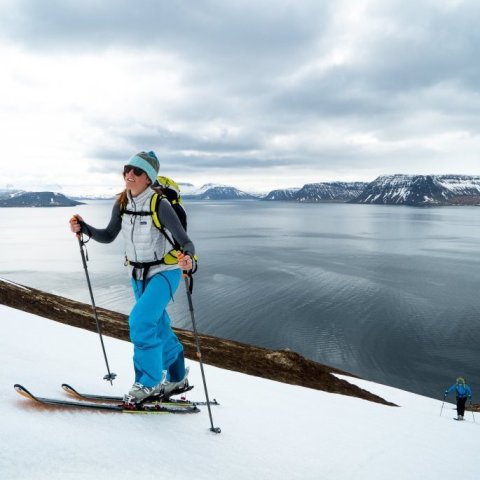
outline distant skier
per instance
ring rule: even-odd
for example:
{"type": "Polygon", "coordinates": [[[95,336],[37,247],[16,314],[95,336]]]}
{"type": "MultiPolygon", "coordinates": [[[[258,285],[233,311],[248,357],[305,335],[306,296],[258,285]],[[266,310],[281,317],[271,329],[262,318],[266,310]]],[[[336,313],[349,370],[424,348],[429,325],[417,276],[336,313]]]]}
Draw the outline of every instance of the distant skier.
{"type": "Polygon", "coordinates": [[[464,420],[465,405],[468,397],[470,400],[472,397],[472,392],[470,386],[466,384],[464,378],[458,377],[455,384],[454,384],[445,391],[445,397],[450,393],[452,393],[455,389],[456,393],[457,413],[457,420],[464,420]]]}
{"type": "Polygon", "coordinates": [[[70,221],[71,230],[77,234],[84,233],[100,243],[110,243],[122,232],[126,247],[126,263],[129,269],[136,302],[129,316],[130,337],[134,346],[134,361],[135,382],[124,398],[124,403],[137,404],[152,396],[167,397],[172,393],[188,389],[188,371],[185,367],[183,347],[172,330],[166,308],[181,280],[182,271],[192,271],[195,248],[168,199],[160,199],[153,210],[155,192],[152,188],[159,170],[159,162],[154,152],[142,152],[133,156],[124,167],[123,174],[125,189],[118,197],[113,207],[110,221],[106,229],[97,229],[87,223],[77,214],[70,221]],[[168,235],[172,236],[179,246],[173,249],[167,240],[168,235]],[[153,212],[164,229],[160,231],[154,222],[153,212]]]}

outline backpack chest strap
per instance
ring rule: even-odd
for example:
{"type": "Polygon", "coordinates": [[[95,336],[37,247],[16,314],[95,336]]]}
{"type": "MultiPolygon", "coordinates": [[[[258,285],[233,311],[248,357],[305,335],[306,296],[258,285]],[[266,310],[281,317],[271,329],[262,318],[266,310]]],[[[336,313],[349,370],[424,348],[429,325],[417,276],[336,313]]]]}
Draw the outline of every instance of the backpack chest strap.
{"type": "Polygon", "coordinates": [[[137,216],[152,216],[152,212],[142,211],[132,211],[127,209],[122,211],[122,214],[127,214],[137,216]]]}

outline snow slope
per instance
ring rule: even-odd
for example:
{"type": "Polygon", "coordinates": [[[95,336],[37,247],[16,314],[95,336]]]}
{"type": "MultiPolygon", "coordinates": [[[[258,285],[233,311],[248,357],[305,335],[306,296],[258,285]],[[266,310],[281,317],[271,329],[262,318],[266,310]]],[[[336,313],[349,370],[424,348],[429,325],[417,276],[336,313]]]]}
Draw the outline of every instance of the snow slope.
{"type": "MultiPolygon", "coordinates": [[[[98,335],[5,307],[0,305],[0,320],[3,333],[0,337],[0,376],[1,424],[0,479],[67,480],[113,478],[117,480],[130,479],[277,479],[394,480],[451,478],[455,475],[465,480],[480,478],[480,461],[477,454],[477,440],[480,434],[480,417],[475,424],[469,411],[465,422],[453,422],[452,404],[446,404],[440,417],[441,402],[392,388],[360,380],[348,380],[402,406],[399,408],[383,406],[354,398],[283,384],[216,368],[205,365],[205,369],[210,396],[222,404],[213,408],[214,423],[223,429],[219,435],[210,432],[207,410],[203,406],[200,414],[185,416],[163,415],[139,415],[39,408],[14,392],[13,383],[21,383],[38,395],[63,397],[60,383],[66,382],[83,391],[123,394],[131,384],[131,344],[110,338],[104,338],[111,369],[118,374],[113,387],[102,379],[105,369],[98,335]]],[[[196,387],[190,394],[191,399],[204,399],[199,365],[188,360],[191,367],[191,379],[196,387]]]]}

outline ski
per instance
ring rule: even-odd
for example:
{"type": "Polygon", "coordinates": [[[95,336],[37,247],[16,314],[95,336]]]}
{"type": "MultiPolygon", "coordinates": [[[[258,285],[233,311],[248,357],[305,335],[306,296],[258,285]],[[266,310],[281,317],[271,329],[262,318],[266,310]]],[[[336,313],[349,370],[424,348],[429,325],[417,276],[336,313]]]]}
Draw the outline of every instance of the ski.
{"type": "Polygon", "coordinates": [[[131,408],[121,404],[103,403],[97,403],[82,401],[73,401],[51,398],[39,397],[33,394],[23,386],[15,383],[14,387],[17,393],[28,399],[43,405],[54,406],[65,408],[79,408],[103,411],[108,411],[122,413],[157,414],[182,414],[197,413],[200,411],[195,404],[179,405],[165,405],[158,403],[153,404],[147,403],[137,406],[131,408]]]}
{"type": "MultiPolygon", "coordinates": [[[[89,400],[107,402],[121,402],[124,397],[116,396],[102,395],[85,393],[81,393],[69,384],[63,383],[61,386],[65,392],[73,397],[85,400],[89,400]]],[[[190,405],[203,406],[207,404],[207,401],[193,401],[182,399],[178,399],[168,398],[170,399],[156,401],[154,398],[150,403],[160,403],[163,405],[190,405]]],[[[215,399],[210,400],[210,405],[219,405],[219,402],[215,399]]],[[[190,390],[194,387],[190,386],[187,390],[176,393],[174,391],[173,395],[177,395],[190,390]]]]}

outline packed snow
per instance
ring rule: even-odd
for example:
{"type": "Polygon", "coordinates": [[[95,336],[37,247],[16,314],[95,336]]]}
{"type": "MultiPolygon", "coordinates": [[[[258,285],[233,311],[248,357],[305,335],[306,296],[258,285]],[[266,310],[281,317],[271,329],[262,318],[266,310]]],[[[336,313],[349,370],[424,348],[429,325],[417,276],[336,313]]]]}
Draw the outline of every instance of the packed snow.
{"type": "MultiPolygon", "coordinates": [[[[0,338],[0,360],[3,366],[0,375],[1,423],[0,478],[10,480],[143,479],[271,479],[374,480],[436,479],[459,477],[463,480],[477,480],[480,476],[480,464],[476,445],[480,434],[480,420],[469,411],[464,422],[451,421],[455,414],[452,404],[436,400],[366,381],[348,378],[352,382],[397,404],[400,408],[385,406],[354,398],[266,380],[205,365],[205,371],[210,397],[218,400],[221,405],[212,407],[214,425],[223,429],[221,434],[212,433],[206,406],[200,413],[191,415],[138,415],[55,408],[40,408],[14,391],[13,385],[18,382],[40,396],[67,397],[60,387],[65,381],[81,391],[122,395],[132,383],[131,343],[104,337],[111,370],[119,375],[112,385],[102,379],[106,372],[98,335],[0,305],[0,316],[3,334],[0,338]]],[[[199,364],[187,360],[191,368],[190,379],[196,387],[189,395],[190,399],[204,400],[199,364]]]]}

